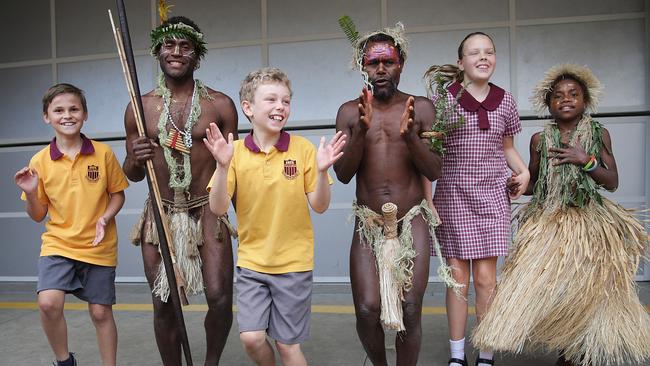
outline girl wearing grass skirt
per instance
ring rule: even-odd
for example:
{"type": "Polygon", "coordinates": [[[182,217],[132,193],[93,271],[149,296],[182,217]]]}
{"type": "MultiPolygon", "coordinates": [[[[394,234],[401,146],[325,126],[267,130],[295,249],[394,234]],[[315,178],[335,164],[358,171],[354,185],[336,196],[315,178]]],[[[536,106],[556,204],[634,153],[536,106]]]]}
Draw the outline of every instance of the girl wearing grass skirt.
{"type": "Polygon", "coordinates": [[[539,83],[531,100],[541,115],[548,108],[553,120],[531,138],[529,167],[531,178],[527,193],[534,197],[514,215],[513,222],[516,232],[511,253],[502,269],[502,274],[492,305],[473,335],[475,346],[518,353],[527,350],[544,349],[562,352],[557,364],[596,365],[619,365],[644,362],[650,355],[650,317],[639,300],[634,280],[636,270],[648,244],[648,235],[643,225],[627,210],[598,193],[601,187],[613,192],[618,186],[618,175],[609,132],[588,114],[597,108],[600,84],[588,68],[576,65],[561,65],[550,69],[539,83]]]}

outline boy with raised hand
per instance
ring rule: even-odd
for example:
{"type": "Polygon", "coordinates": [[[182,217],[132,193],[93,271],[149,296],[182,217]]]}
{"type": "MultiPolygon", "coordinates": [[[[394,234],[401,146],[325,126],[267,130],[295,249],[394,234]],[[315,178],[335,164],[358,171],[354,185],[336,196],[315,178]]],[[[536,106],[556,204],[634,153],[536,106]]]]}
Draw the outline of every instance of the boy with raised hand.
{"type": "Polygon", "coordinates": [[[317,151],[306,138],[290,135],[283,130],[289,116],[292,96],[289,79],[280,69],[264,68],[252,72],[244,79],[240,90],[241,108],[252,124],[252,132],[242,140],[234,141],[231,133],[225,139],[215,124],[211,124],[204,142],[217,162],[217,168],[208,187],[210,208],[217,215],[225,214],[232,199],[236,209],[239,236],[238,259],[236,270],[238,297],[237,301],[240,338],[249,357],[259,365],[275,365],[274,351],[265,336],[273,337],[283,365],[307,365],[300,346],[309,336],[311,302],[314,240],[308,205],[319,214],[329,207],[331,179],[326,170],[341,157],[346,138],[341,132],[337,133],[327,145],[322,137],[317,151]]]}
{"type": "Polygon", "coordinates": [[[38,302],[42,326],[57,360],[55,365],[61,366],[76,365],[74,355],[68,351],[67,327],[63,311],[66,293],[71,293],[88,304],[90,316],[96,329],[97,340],[103,365],[116,365],[117,331],[111,307],[115,302],[115,269],[117,262],[117,232],[114,218],[123,205],[125,197],[123,190],[129,185],[113,152],[108,145],[90,140],[80,131],[87,118],[86,100],[81,89],[69,84],[57,84],[50,88],[43,98],[44,121],[53,127],[56,136],[49,145],[33,156],[28,167],[23,168],[14,175],[15,182],[23,191],[21,198],[26,201],[26,212],[35,222],[41,222],[48,214],[49,218],[45,225],[38,267],[38,302]]]}

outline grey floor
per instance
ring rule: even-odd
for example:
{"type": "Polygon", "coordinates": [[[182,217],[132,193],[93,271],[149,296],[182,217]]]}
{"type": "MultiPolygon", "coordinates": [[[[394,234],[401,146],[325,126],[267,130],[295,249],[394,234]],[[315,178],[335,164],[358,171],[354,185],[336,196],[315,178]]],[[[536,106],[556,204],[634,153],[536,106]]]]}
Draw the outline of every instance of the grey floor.
{"type": "MultiPolygon", "coordinates": [[[[314,290],[313,305],[345,306],[332,313],[317,311],[312,316],[311,339],[302,346],[310,365],[369,365],[356,334],[354,315],[349,312],[352,301],[349,285],[336,284],[317,284],[314,290]]],[[[38,310],[25,308],[35,303],[34,283],[0,283],[0,365],[51,365],[52,355],[40,325],[38,310]]],[[[153,336],[151,311],[118,310],[115,314],[119,334],[118,365],[161,365],[153,336]]],[[[423,314],[423,334],[419,365],[447,365],[448,351],[446,316],[441,311],[444,306],[444,294],[442,284],[430,283],[427,292],[424,305],[430,314],[423,314]]],[[[99,365],[100,361],[95,340],[95,332],[86,310],[66,310],[70,349],[78,354],[79,365],[99,365]]],[[[195,365],[202,365],[205,353],[205,346],[202,311],[186,311],[185,318],[195,365]]],[[[251,365],[240,345],[235,321],[222,357],[221,365],[251,365]]],[[[150,304],[148,288],[143,284],[118,284],[118,304],[150,304]]],[[[553,365],[556,356],[552,354],[536,354],[527,356],[497,355],[497,364],[503,366],[526,365],[553,365]]],[[[641,282],[639,286],[641,301],[650,306],[650,282],[641,282]]],[[[391,364],[395,363],[394,333],[386,336],[387,353],[391,364]]],[[[468,359],[474,360],[476,352],[468,347],[468,359]]],[[[194,304],[204,303],[199,297],[189,299],[194,304]]],[[[72,296],[67,296],[67,302],[79,302],[72,296]]],[[[473,325],[473,318],[468,327],[473,325]]]]}

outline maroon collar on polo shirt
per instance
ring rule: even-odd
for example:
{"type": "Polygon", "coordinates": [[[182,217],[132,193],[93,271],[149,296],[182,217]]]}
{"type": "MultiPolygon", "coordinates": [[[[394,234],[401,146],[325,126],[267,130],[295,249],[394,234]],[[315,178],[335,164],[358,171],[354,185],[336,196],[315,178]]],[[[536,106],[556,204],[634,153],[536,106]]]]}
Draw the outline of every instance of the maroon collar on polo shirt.
{"type": "MultiPolygon", "coordinates": [[[[87,138],[84,134],[80,134],[82,141],[82,145],[80,150],[80,154],[87,155],[93,154],[95,150],[92,143],[90,139],[87,138]]],[[[60,159],[64,155],[58,148],[56,144],[56,137],[54,137],[50,143],[50,156],[52,160],[56,160],[60,159]]]]}
{"type": "MultiPolygon", "coordinates": [[[[478,112],[478,119],[479,129],[490,129],[490,123],[488,117],[487,111],[493,111],[497,109],[501,103],[505,94],[505,90],[489,82],[490,90],[486,98],[483,102],[479,102],[468,92],[466,90],[462,92],[458,103],[466,110],[472,112],[478,112]]],[[[462,87],[462,86],[459,82],[455,82],[450,85],[448,89],[455,98],[462,87]]]]}
{"type": "MultiPolygon", "coordinates": [[[[274,146],[278,151],[282,152],[286,152],[289,148],[290,136],[287,132],[281,130],[280,136],[278,140],[274,146]]],[[[246,148],[253,152],[257,153],[261,152],[260,148],[255,144],[253,137],[253,132],[252,132],[246,136],[244,140],[244,144],[246,148]]]]}

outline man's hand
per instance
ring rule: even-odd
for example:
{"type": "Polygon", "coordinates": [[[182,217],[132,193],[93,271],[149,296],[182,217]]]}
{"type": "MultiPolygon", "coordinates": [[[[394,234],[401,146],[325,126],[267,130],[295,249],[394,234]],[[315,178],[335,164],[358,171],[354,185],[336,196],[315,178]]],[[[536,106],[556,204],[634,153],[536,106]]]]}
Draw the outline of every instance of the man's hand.
{"type": "Polygon", "coordinates": [[[26,194],[30,194],[36,192],[38,185],[38,174],[35,170],[28,167],[24,167],[17,172],[14,177],[15,182],[21,190],[23,190],[26,194]]]}
{"type": "Polygon", "coordinates": [[[366,88],[364,88],[361,95],[360,95],[358,107],[359,111],[359,119],[361,123],[360,125],[367,129],[369,129],[372,118],[372,100],[373,96],[371,91],[366,88]]]}
{"type": "Polygon", "coordinates": [[[228,133],[228,140],[226,141],[218,127],[215,123],[210,123],[209,127],[206,131],[206,136],[203,140],[206,147],[211,153],[214,158],[217,162],[219,166],[228,167],[234,154],[233,137],[232,133],[228,133]]]}
{"type": "Polygon", "coordinates": [[[414,104],[414,97],[410,96],[407,100],[404,111],[401,117],[400,124],[400,134],[403,136],[407,136],[413,132],[412,126],[415,119],[414,104]]]}
{"type": "Polygon", "coordinates": [[[154,148],[158,146],[154,141],[144,136],[140,136],[132,141],[132,147],[134,158],[133,160],[134,164],[141,167],[145,165],[147,160],[153,159],[154,153],[154,148]]]}
{"type": "Polygon", "coordinates": [[[346,142],[347,137],[342,131],[338,131],[332,138],[329,143],[325,146],[325,137],[321,137],[320,143],[318,148],[316,157],[317,163],[317,168],[319,172],[324,172],[338,160],[343,154],[343,148],[346,142]]]}

